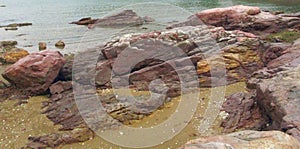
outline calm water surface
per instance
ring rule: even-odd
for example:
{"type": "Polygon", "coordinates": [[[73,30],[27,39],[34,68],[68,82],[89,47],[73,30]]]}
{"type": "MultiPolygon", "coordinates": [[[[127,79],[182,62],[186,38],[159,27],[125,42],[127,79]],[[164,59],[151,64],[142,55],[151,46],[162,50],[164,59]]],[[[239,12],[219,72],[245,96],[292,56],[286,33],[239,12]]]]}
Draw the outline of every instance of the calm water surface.
{"type": "MultiPolygon", "coordinates": [[[[172,21],[179,21],[183,20],[192,13],[209,8],[223,7],[240,4],[258,6],[266,10],[283,10],[289,12],[296,12],[300,10],[300,0],[234,0],[154,0],[150,1],[144,0],[84,0],[41,0],[1,0],[0,5],[6,5],[6,7],[0,7],[0,25],[6,25],[12,23],[31,22],[34,26],[22,27],[17,31],[5,31],[4,28],[0,28],[0,40],[17,40],[20,47],[24,47],[31,52],[38,51],[37,44],[42,41],[48,43],[49,48],[54,48],[54,44],[59,40],[65,41],[67,45],[65,49],[61,51],[65,53],[74,52],[84,49],[88,46],[95,46],[115,35],[115,34],[121,30],[102,29],[98,29],[95,31],[89,32],[85,26],[79,26],[70,24],[68,23],[84,17],[90,17],[99,18],[119,9],[130,8],[134,9],[140,15],[148,15],[154,17],[160,25],[156,24],[148,25],[146,31],[164,28],[165,24],[172,21]],[[157,4],[152,6],[150,5],[127,6],[130,5],[134,5],[138,3],[145,3],[145,2],[168,3],[175,6],[161,5],[157,4]],[[176,6],[186,9],[185,10],[175,7],[176,6]]],[[[134,32],[141,32],[141,27],[130,29],[134,32]]]]}

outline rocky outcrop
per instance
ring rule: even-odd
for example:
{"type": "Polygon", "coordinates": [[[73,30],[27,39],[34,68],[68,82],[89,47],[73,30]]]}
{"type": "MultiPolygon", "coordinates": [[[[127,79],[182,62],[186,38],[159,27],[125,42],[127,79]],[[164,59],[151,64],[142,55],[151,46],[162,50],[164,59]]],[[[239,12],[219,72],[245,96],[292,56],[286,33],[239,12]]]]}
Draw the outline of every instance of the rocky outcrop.
{"type": "Polygon", "coordinates": [[[17,43],[17,41],[1,41],[0,44],[0,62],[3,63],[11,64],[16,62],[20,59],[28,55],[29,54],[26,50],[19,48],[16,47],[17,43]]]}
{"type": "Polygon", "coordinates": [[[237,131],[239,129],[258,130],[262,130],[266,127],[269,122],[269,120],[267,116],[263,114],[261,110],[257,104],[255,97],[255,93],[246,93],[240,92],[242,93],[237,93],[226,97],[226,101],[224,102],[222,107],[222,111],[224,111],[229,115],[223,121],[221,125],[223,128],[224,126],[224,132],[228,133],[237,131]]]}
{"type": "Polygon", "coordinates": [[[17,62],[6,69],[2,75],[5,79],[18,88],[33,94],[41,94],[45,92],[53,82],[57,76],[59,72],[65,61],[63,57],[59,52],[55,51],[46,50],[38,53],[33,53],[21,59],[17,62]]]}
{"type": "Polygon", "coordinates": [[[87,141],[93,138],[94,136],[94,134],[90,129],[86,128],[77,128],[73,130],[68,132],[62,133],[54,133],[42,136],[36,137],[29,137],[29,142],[25,148],[55,148],[61,145],[65,144],[69,144],[87,141]]]}
{"type": "Polygon", "coordinates": [[[266,12],[262,11],[257,7],[239,5],[225,8],[218,8],[206,10],[199,12],[192,16],[185,22],[173,25],[171,27],[176,27],[180,26],[191,25],[195,26],[203,23],[207,25],[219,26],[223,27],[227,30],[240,30],[253,33],[261,35],[262,30],[264,34],[278,32],[284,29],[289,28],[297,28],[300,23],[300,17],[297,15],[276,15],[270,12],[266,12]]]}
{"type": "Polygon", "coordinates": [[[278,131],[240,131],[242,132],[238,132],[226,135],[220,136],[205,137],[190,141],[184,145],[181,149],[203,149],[212,148],[217,149],[232,148],[236,149],[253,148],[271,148],[278,149],[285,148],[296,149],[300,147],[300,143],[294,138],[288,135],[278,131]]]}
{"type": "Polygon", "coordinates": [[[110,15],[100,19],[85,18],[78,20],[80,21],[72,22],[72,24],[83,25],[88,25],[89,28],[92,28],[96,26],[101,27],[115,27],[130,26],[141,25],[146,22],[152,22],[155,20],[147,16],[145,17],[141,17],[136,14],[133,10],[124,10],[115,14],[110,15]]]}
{"type": "Polygon", "coordinates": [[[27,56],[28,55],[29,55],[28,51],[27,51],[23,49],[18,48],[14,48],[2,54],[2,56],[4,63],[12,64],[17,62],[19,60],[27,56]]]}
{"type": "Polygon", "coordinates": [[[264,68],[253,73],[252,78],[247,81],[247,85],[249,89],[252,89],[248,94],[242,94],[232,95],[228,98],[229,100],[224,103],[223,108],[230,116],[223,122],[223,126],[227,129],[232,128],[249,128],[249,124],[251,126],[255,125],[254,129],[273,130],[279,130],[291,135],[300,140],[300,126],[299,119],[300,121],[299,100],[299,90],[297,86],[300,78],[298,74],[300,70],[299,40],[296,40],[292,46],[288,46],[286,50],[265,50],[269,53],[278,53],[279,55],[274,54],[274,59],[265,61],[266,63],[264,68]],[[257,115],[261,115],[267,118],[268,123],[263,127],[259,127],[262,121],[253,121],[257,115]],[[231,100],[242,100],[238,102],[234,102],[231,100]],[[249,116],[249,111],[253,115],[249,116]],[[235,108],[237,104],[240,106],[235,108]],[[255,107],[251,106],[255,104],[255,107]],[[234,113],[235,111],[239,112],[234,113]]]}

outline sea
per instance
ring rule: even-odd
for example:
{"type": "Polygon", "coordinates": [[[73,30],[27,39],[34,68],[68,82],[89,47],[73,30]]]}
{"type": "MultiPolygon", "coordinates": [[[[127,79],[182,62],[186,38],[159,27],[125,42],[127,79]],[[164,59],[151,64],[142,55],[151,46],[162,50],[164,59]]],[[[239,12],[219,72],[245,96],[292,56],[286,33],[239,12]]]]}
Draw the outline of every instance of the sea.
{"type": "Polygon", "coordinates": [[[33,25],[18,28],[16,31],[7,31],[3,28],[0,28],[0,41],[7,40],[14,40],[18,41],[18,47],[24,48],[30,52],[38,52],[38,42],[46,42],[49,49],[55,49],[59,50],[63,53],[75,53],[84,49],[102,44],[120,35],[128,33],[146,32],[163,29],[172,22],[184,21],[187,17],[196,12],[207,9],[219,7],[224,7],[236,5],[247,5],[260,7],[264,10],[291,12],[300,12],[300,0],[150,0],[64,0],[0,0],[0,6],[5,4],[5,7],[0,7],[0,26],[15,23],[33,23],[33,25]],[[141,16],[149,16],[155,19],[155,23],[137,27],[129,27],[120,29],[106,28],[89,29],[85,26],[80,26],[69,23],[86,17],[99,18],[106,16],[125,9],[132,9],[141,16]],[[58,49],[53,45],[60,40],[64,41],[67,46],[63,49],[58,49]]]}

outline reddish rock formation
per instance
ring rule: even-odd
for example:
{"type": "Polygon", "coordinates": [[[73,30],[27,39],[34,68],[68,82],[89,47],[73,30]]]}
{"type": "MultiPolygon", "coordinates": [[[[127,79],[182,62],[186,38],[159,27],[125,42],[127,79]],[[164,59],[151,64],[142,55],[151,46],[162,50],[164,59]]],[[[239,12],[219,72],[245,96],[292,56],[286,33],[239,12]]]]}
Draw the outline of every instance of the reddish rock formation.
{"type": "Polygon", "coordinates": [[[233,149],[254,148],[288,148],[295,149],[300,148],[300,143],[294,138],[288,135],[278,131],[251,131],[247,130],[249,131],[243,131],[225,135],[219,136],[204,137],[194,140],[190,141],[184,145],[181,149],[207,149],[209,148],[220,149],[231,148],[229,149],[235,148],[233,149]]]}
{"type": "Polygon", "coordinates": [[[259,107],[256,102],[255,95],[255,93],[237,93],[226,97],[226,101],[223,103],[222,110],[229,114],[228,115],[227,118],[223,120],[222,125],[223,128],[224,126],[224,132],[228,133],[229,132],[233,132],[239,129],[261,130],[266,127],[267,122],[268,124],[268,119],[265,114],[264,116],[262,113],[259,107]]]}
{"type": "Polygon", "coordinates": [[[22,89],[29,92],[33,94],[40,94],[45,92],[53,82],[54,81],[63,65],[64,65],[65,61],[63,57],[59,52],[55,51],[46,50],[38,53],[33,53],[19,60],[19,61],[12,65],[8,67],[2,75],[8,81],[13,85],[15,85],[17,88],[22,89]]]}
{"type": "Polygon", "coordinates": [[[275,15],[270,12],[266,12],[262,11],[257,7],[239,5],[225,8],[218,8],[206,10],[197,13],[189,18],[188,21],[177,24],[172,25],[171,27],[176,27],[189,25],[196,26],[203,23],[207,25],[219,26],[223,27],[227,30],[240,30],[254,33],[260,35],[263,30],[263,34],[270,33],[275,33],[287,28],[293,28],[297,29],[300,24],[300,19],[299,15],[275,15]]]}

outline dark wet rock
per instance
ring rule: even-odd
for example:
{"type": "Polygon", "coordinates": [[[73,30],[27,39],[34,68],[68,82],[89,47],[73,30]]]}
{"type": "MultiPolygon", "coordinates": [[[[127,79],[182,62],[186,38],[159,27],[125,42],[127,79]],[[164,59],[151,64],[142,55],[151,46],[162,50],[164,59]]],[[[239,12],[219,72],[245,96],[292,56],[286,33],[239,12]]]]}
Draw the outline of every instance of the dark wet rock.
{"type": "Polygon", "coordinates": [[[44,42],[40,42],[38,43],[39,49],[39,51],[46,50],[47,48],[47,44],[44,42]]]}
{"type": "Polygon", "coordinates": [[[225,111],[228,115],[226,119],[224,119],[221,126],[224,127],[224,132],[228,133],[229,132],[234,132],[239,129],[261,130],[263,130],[266,126],[268,122],[268,118],[264,115],[262,113],[258,105],[257,104],[255,97],[255,92],[253,93],[245,93],[241,92],[226,97],[226,101],[224,102],[222,107],[222,111],[225,111]]]}
{"type": "Polygon", "coordinates": [[[55,51],[46,50],[37,53],[33,53],[23,58],[14,64],[10,66],[6,69],[2,75],[5,79],[18,88],[29,92],[33,94],[41,94],[45,92],[53,82],[57,76],[61,68],[65,62],[64,58],[62,56],[59,52],[55,51]]]}
{"type": "Polygon", "coordinates": [[[68,55],[63,57],[66,59],[66,63],[64,65],[61,69],[59,73],[59,75],[57,79],[57,80],[66,81],[71,81],[72,79],[72,70],[74,59],[74,55],[68,55]]]}
{"type": "Polygon", "coordinates": [[[0,7],[6,7],[6,5],[0,5],[0,7]]]}
{"type": "Polygon", "coordinates": [[[300,147],[300,143],[294,138],[286,134],[279,131],[254,131],[249,130],[245,131],[237,132],[230,134],[218,136],[204,137],[194,140],[190,141],[184,145],[181,149],[206,149],[211,148],[218,149],[231,148],[229,149],[258,148],[287,148],[296,149],[300,147]]]}

